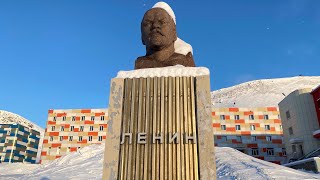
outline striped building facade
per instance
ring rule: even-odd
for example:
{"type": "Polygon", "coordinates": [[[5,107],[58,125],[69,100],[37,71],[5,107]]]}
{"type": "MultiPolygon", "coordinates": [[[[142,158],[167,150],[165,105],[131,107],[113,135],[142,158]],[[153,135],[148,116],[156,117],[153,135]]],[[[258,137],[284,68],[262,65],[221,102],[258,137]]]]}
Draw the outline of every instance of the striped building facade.
{"type": "Polygon", "coordinates": [[[285,163],[286,157],[286,152],[283,140],[283,135],[282,126],[279,114],[279,109],[276,107],[267,107],[263,108],[213,108],[212,113],[212,119],[215,138],[215,146],[222,147],[231,147],[251,156],[267,161],[279,164],[285,163]]]}
{"type": "MultiPolygon", "coordinates": [[[[286,161],[286,151],[283,142],[283,135],[281,121],[279,117],[279,109],[276,107],[267,107],[263,108],[212,108],[212,120],[215,137],[215,146],[222,147],[231,147],[257,158],[271,162],[280,164],[286,161]]],[[[67,110],[49,110],[46,130],[41,155],[41,163],[47,163],[68,153],[73,152],[87,145],[103,143],[106,138],[107,118],[107,109],[69,109],[67,110]]]]}
{"type": "Polygon", "coordinates": [[[24,126],[17,124],[0,124],[0,161],[3,162],[13,163],[13,162],[36,163],[36,158],[37,156],[40,137],[40,132],[34,130],[24,126]]]}
{"type": "Polygon", "coordinates": [[[91,144],[99,144],[104,142],[106,138],[107,124],[107,109],[65,109],[60,110],[49,110],[48,115],[48,119],[43,142],[43,146],[41,154],[41,164],[46,163],[55,160],[55,159],[67,154],[70,152],[78,151],[81,147],[87,146],[91,144]]]}

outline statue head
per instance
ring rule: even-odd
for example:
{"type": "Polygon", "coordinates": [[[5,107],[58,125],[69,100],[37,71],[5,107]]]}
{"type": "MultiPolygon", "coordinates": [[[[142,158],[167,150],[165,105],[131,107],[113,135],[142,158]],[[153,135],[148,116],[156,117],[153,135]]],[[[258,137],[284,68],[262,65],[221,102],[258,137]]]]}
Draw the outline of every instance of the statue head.
{"type": "Polygon", "coordinates": [[[174,43],[177,39],[176,26],[175,22],[171,15],[165,10],[161,8],[152,8],[146,12],[141,23],[142,42],[146,47],[147,51],[147,55],[152,53],[174,45],[174,43]]]}
{"type": "Polygon", "coordinates": [[[162,67],[178,65],[179,64],[188,67],[195,67],[195,65],[192,54],[192,46],[184,41],[177,37],[176,26],[176,20],[174,12],[168,4],[164,2],[158,2],[149,10],[145,13],[141,23],[141,36],[142,42],[146,47],[146,56],[138,57],[135,63],[135,69],[162,67]]]}

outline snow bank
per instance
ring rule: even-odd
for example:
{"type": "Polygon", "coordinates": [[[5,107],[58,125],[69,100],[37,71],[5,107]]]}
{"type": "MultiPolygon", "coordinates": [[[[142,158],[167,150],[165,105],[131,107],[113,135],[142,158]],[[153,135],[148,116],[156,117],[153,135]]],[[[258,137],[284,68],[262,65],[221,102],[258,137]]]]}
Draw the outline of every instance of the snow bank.
{"type": "MultiPolygon", "coordinates": [[[[75,152],[60,158],[46,165],[34,165],[18,163],[16,164],[0,164],[0,180],[15,179],[25,179],[44,180],[49,179],[53,180],[68,179],[81,179],[85,180],[90,179],[102,179],[102,173],[104,144],[100,145],[92,145],[81,149],[80,152],[75,152]]],[[[216,149],[217,179],[223,180],[228,179],[242,179],[244,180],[255,179],[320,179],[320,175],[309,173],[299,171],[282,166],[257,159],[230,148],[218,147],[216,149]]]]}
{"type": "Polygon", "coordinates": [[[217,147],[216,150],[217,175],[217,179],[241,179],[246,180],[253,179],[251,180],[262,179],[274,179],[285,180],[289,179],[291,180],[314,179],[320,179],[320,175],[316,174],[303,172],[272,163],[255,158],[228,147],[217,147]]]}

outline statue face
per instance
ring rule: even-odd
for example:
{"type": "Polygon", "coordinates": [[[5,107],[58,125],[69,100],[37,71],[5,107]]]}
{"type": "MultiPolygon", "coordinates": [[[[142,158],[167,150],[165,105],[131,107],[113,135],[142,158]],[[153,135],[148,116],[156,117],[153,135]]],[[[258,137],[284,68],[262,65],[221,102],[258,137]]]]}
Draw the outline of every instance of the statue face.
{"type": "Polygon", "coordinates": [[[147,46],[147,48],[150,48],[156,50],[160,50],[174,43],[174,42],[177,38],[176,31],[176,26],[173,20],[169,14],[164,10],[160,8],[153,8],[146,12],[142,21],[141,26],[142,38],[143,44],[147,46]]]}

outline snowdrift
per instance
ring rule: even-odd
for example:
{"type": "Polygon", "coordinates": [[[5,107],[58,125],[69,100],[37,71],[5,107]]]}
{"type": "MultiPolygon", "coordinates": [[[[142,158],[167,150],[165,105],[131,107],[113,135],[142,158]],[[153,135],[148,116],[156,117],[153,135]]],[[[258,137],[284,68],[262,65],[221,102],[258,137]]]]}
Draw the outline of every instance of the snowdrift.
{"type": "MultiPolygon", "coordinates": [[[[102,177],[103,154],[104,150],[104,144],[100,145],[92,145],[81,149],[81,150],[62,157],[48,164],[42,165],[34,165],[18,163],[14,164],[0,164],[0,179],[26,179],[43,180],[50,179],[54,180],[67,179],[85,179],[83,180],[92,179],[101,179],[102,177]]],[[[216,147],[216,152],[217,174],[218,179],[241,179],[245,180],[252,179],[300,179],[320,179],[320,175],[299,171],[282,166],[257,159],[230,148],[226,147],[216,147]]]]}

